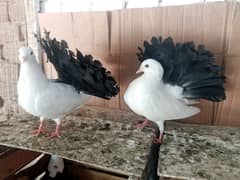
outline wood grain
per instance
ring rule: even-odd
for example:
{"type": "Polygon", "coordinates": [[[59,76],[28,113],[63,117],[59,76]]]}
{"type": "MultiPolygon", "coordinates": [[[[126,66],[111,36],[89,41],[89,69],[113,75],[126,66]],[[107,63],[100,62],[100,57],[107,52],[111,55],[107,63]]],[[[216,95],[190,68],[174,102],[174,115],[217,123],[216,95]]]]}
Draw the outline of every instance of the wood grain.
{"type": "Polygon", "coordinates": [[[17,150],[10,153],[4,155],[0,157],[0,179],[4,179],[16,172],[18,170],[25,165],[30,161],[37,157],[39,154],[39,153],[31,151],[30,150],[27,154],[25,150],[17,150]]]}

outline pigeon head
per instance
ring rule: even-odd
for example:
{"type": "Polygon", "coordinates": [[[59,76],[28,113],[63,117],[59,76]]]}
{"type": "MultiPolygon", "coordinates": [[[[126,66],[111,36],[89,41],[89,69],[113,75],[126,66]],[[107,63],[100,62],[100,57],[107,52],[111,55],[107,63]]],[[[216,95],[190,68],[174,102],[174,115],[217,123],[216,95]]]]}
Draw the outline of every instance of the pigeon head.
{"type": "Polygon", "coordinates": [[[35,60],[35,56],[31,47],[21,47],[19,50],[19,59],[21,64],[22,64],[29,61],[33,61],[35,60]]]}
{"type": "Polygon", "coordinates": [[[147,59],[143,61],[140,66],[136,73],[138,74],[139,73],[144,73],[144,75],[155,77],[162,79],[164,71],[162,65],[160,63],[153,59],[147,59]]]}
{"type": "Polygon", "coordinates": [[[56,177],[57,173],[62,173],[64,169],[64,163],[63,159],[59,157],[56,155],[52,155],[49,161],[48,167],[49,175],[52,178],[56,177]]]}

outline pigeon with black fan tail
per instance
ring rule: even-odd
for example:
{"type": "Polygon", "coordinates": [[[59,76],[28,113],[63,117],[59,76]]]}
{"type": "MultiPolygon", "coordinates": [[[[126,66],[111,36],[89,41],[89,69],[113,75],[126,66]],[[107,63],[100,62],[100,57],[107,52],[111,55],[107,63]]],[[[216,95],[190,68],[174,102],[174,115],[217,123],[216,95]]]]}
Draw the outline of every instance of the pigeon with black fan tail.
{"type": "MultiPolygon", "coordinates": [[[[225,93],[224,86],[225,78],[223,74],[223,68],[215,63],[215,57],[210,51],[206,50],[204,46],[200,45],[196,49],[193,42],[178,43],[174,44],[173,39],[169,37],[162,41],[162,38],[153,37],[150,43],[146,41],[144,43],[144,50],[139,47],[138,59],[142,62],[137,73],[142,72],[144,73],[130,83],[124,95],[124,99],[127,105],[136,113],[157,124],[161,132],[159,137],[155,138],[155,142],[160,143],[162,142],[164,127],[164,121],[167,120],[183,119],[197,114],[200,110],[199,108],[192,106],[200,99],[204,99],[215,102],[221,101],[225,99],[225,93]]],[[[143,124],[143,126],[147,124],[147,119],[143,124]]]]}
{"type": "Polygon", "coordinates": [[[51,39],[49,35],[49,32],[45,32],[45,38],[41,39],[41,44],[46,53],[48,58],[55,68],[58,74],[59,81],[68,84],[72,86],[79,92],[83,92],[90,95],[96,96],[101,98],[108,99],[118,94],[119,88],[115,80],[111,75],[111,72],[106,70],[106,68],[104,68],[99,60],[95,60],[91,55],[83,55],[77,48],[76,51],[77,51],[76,55],[70,50],[68,49],[68,45],[66,41],[63,40],[58,42],[55,38],[51,39]]]}
{"type": "Polygon", "coordinates": [[[92,56],[90,55],[83,56],[79,50],[76,55],[71,51],[68,48],[66,41],[62,41],[60,42],[55,39],[50,39],[49,33],[46,33],[46,38],[41,40],[41,44],[46,52],[48,58],[55,68],[59,78],[56,80],[51,80],[47,79],[42,70],[41,65],[37,61],[32,49],[29,47],[23,47],[19,49],[19,58],[21,63],[20,74],[17,86],[18,92],[18,103],[22,106],[24,110],[33,115],[40,117],[40,124],[36,134],[36,136],[45,131],[43,122],[45,118],[53,119],[57,124],[55,131],[49,135],[52,137],[60,137],[60,128],[61,120],[64,116],[64,115],[73,111],[86,103],[91,96],[96,96],[101,98],[108,99],[118,94],[119,88],[116,82],[109,71],[106,70],[98,60],[94,60],[92,56]]]}

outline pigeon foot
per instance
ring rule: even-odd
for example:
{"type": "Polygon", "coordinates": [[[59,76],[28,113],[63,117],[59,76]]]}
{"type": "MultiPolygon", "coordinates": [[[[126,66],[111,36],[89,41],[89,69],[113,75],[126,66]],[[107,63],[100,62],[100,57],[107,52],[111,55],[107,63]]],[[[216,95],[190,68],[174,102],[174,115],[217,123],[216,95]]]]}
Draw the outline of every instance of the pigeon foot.
{"type": "Polygon", "coordinates": [[[156,134],[153,139],[153,143],[158,144],[162,144],[163,140],[164,133],[160,133],[160,136],[158,137],[156,137],[156,134]]]}
{"type": "Polygon", "coordinates": [[[149,120],[145,119],[144,121],[140,121],[134,126],[137,128],[143,129],[144,127],[149,126],[150,126],[149,120]]]}
{"type": "Polygon", "coordinates": [[[57,124],[55,131],[49,134],[49,138],[56,138],[54,137],[60,138],[61,137],[60,134],[60,124],[57,124]]]}
{"type": "Polygon", "coordinates": [[[61,138],[60,134],[58,133],[60,132],[54,132],[56,131],[53,132],[49,134],[49,138],[56,138],[54,137],[58,138],[61,138]]]}
{"type": "Polygon", "coordinates": [[[46,132],[43,122],[44,121],[41,121],[39,126],[37,130],[33,131],[33,135],[35,136],[39,136],[41,134],[47,133],[46,132]]]}

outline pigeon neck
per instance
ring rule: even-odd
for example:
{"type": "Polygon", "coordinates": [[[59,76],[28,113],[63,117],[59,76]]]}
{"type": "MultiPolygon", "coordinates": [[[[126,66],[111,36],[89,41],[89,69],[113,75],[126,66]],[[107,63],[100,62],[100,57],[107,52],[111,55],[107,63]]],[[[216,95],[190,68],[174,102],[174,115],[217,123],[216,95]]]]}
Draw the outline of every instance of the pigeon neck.
{"type": "Polygon", "coordinates": [[[142,76],[146,81],[158,83],[162,84],[163,83],[162,78],[162,76],[160,74],[144,73],[142,76]]]}
{"type": "Polygon", "coordinates": [[[33,85],[33,86],[35,85],[39,87],[40,88],[45,88],[46,85],[48,81],[44,74],[42,70],[41,65],[36,62],[28,62],[21,64],[20,71],[20,78],[27,83],[29,83],[33,85]]]}

